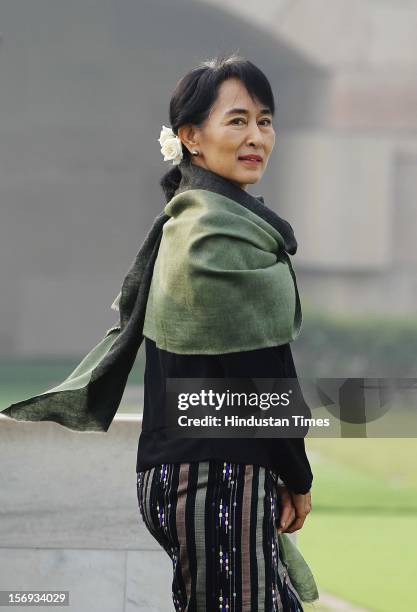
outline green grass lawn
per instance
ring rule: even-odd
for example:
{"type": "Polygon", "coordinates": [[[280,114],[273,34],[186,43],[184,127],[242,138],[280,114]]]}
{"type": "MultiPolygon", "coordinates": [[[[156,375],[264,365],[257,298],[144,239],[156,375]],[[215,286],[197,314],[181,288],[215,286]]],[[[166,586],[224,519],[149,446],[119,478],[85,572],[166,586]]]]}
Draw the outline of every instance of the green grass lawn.
{"type": "Polygon", "coordinates": [[[315,575],[319,588],[375,612],[396,612],[400,610],[417,610],[417,585],[415,577],[417,562],[417,441],[413,439],[328,439],[308,438],[306,445],[314,476],[312,495],[313,508],[302,529],[298,531],[298,544],[315,575]]]}

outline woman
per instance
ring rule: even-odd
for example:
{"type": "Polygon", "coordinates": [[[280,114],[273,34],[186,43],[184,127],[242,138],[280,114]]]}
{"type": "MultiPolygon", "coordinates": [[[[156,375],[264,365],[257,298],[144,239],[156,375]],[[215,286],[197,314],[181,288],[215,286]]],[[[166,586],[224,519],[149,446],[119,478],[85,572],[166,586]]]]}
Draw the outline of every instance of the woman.
{"type": "Polygon", "coordinates": [[[319,594],[307,564],[285,534],[300,530],[311,507],[310,489],[313,478],[302,438],[176,438],[168,437],[166,378],[297,378],[289,344],[300,333],[301,311],[295,277],[288,254],[295,253],[297,245],[291,226],[265,205],[261,196],[250,196],[246,187],[257,182],[264,172],[276,138],[273,127],[274,101],[270,85],[264,74],[250,62],[234,55],[203,63],[180,80],[171,100],[170,117],[173,131],[164,127],[160,139],[163,155],[175,165],[161,180],[167,203],[151,227],[127,273],[112,308],[119,311],[120,324],[111,328],[62,383],[36,396],[18,402],[1,411],[4,416],[27,421],[52,420],[74,431],[107,431],[117,411],[130,372],[144,337],[146,347],[145,396],[142,430],[139,441],[136,467],[138,503],[146,527],[173,560],[172,598],[176,611],[302,611],[302,601],[315,601],[319,594]],[[261,161],[251,162],[241,158],[258,155],[261,161]]]}
{"type": "MultiPolygon", "coordinates": [[[[234,55],[203,63],[181,79],[177,85],[170,103],[171,129],[164,126],[159,140],[165,160],[173,161],[174,167],[160,180],[167,203],[165,210],[170,217],[164,230],[151,284],[143,330],[146,348],[145,396],[142,432],[139,441],[137,459],[137,489],[140,512],[148,530],[170,556],[173,564],[172,598],[176,610],[303,611],[300,598],[286,571],[277,535],[284,532],[291,533],[301,528],[311,508],[311,484],[313,478],[302,438],[229,439],[221,438],[170,438],[165,435],[166,378],[277,377],[297,377],[289,343],[237,351],[228,338],[220,347],[223,352],[213,353],[213,346],[207,347],[207,336],[218,338],[216,309],[206,328],[208,304],[201,296],[205,292],[199,287],[182,294],[179,288],[195,276],[202,261],[214,266],[215,249],[223,246],[218,233],[212,230],[199,248],[193,220],[205,218],[199,207],[214,207],[214,203],[203,201],[209,191],[244,206],[252,205],[255,198],[247,193],[247,186],[258,182],[266,169],[276,139],[273,126],[274,100],[270,85],[264,74],[250,62],[234,55]],[[187,317],[187,300],[192,301],[196,295],[203,315],[196,326],[194,312],[184,327],[187,338],[182,344],[175,314],[187,317]],[[204,198],[198,205],[183,200],[186,193],[204,198]],[[168,304],[163,301],[171,291],[176,298],[168,304]],[[182,258],[177,245],[188,242],[182,258]],[[176,255],[178,267],[168,267],[176,255]],[[199,347],[196,337],[205,334],[199,347]],[[164,305],[169,313],[163,323],[164,305]],[[188,261],[191,249],[196,260],[188,261]],[[192,221],[187,226],[187,213],[192,221]]],[[[295,240],[289,224],[277,217],[282,235],[294,253],[295,240]]],[[[230,248],[240,249],[229,238],[230,248]]]]}

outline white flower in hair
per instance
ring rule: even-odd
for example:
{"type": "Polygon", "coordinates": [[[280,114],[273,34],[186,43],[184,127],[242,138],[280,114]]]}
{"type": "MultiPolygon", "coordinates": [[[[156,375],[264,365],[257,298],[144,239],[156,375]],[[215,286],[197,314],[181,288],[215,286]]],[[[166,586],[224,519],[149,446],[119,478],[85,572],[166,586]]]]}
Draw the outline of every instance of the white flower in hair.
{"type": "Polygon", "coordinates": [[[172,164],[176,165],[180,163],[183,157],[183,154],[181,140],[174,133],[171,128],[163,125],[161,130],[160,137],[158,140],[161,146],[161,153],[164,157],[164,161],[168,161],[172,160],[172,164]]]}

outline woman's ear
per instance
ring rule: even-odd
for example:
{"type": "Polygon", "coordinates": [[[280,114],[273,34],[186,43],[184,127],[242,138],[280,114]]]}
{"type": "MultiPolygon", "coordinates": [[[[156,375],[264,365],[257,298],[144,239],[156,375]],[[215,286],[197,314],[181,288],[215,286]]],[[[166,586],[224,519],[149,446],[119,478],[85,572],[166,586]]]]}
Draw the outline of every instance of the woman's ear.
{"type": "Polygon", "coordinates": [[[199,142],[197,128],[191,124],[186,124],[181,126],[178,130],[178,135],[183,145],[187,148],[190,153],[199,145],[199,142]]]}

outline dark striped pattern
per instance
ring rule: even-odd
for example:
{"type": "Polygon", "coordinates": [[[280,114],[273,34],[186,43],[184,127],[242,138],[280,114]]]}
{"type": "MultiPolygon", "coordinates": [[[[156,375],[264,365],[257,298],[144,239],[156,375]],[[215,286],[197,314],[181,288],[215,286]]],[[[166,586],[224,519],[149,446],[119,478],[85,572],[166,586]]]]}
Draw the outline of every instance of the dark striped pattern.
{"type": "Polygon", "coordinates": [[[140,512],[146,527],[171,558],[173,566],[172,597],[175,610],[183,612],[303,612],[302,604],[290,580],[279,550],[276,526],[279,513],[275,471],[263,466],[208,460],[199,462],[163,464],[137,473],[137,492],[140,512]]]}

